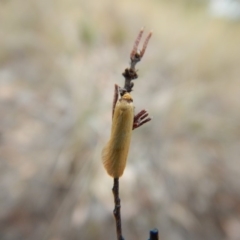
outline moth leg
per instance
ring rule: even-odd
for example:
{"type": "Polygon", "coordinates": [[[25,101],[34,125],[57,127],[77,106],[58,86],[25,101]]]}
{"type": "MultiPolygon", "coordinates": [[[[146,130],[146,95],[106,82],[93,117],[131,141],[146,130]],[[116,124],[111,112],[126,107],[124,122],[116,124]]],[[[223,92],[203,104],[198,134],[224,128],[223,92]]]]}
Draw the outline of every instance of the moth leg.
{"type": "Polygon", "coordinates": [[[145,110],[141,110],[138,114],[134,116],[133,126],[133,130],[137,128],[150,121],[151,121],[151,117],[150,119],[148,112],[145,110]]]}
{"type": "Polygon", "coordinates": [[[113,118],[115,107],[118,100],[119,91],[119,87],[116,83],[114,86],[114,94],[113,98],[112,113],[112,118],[113,118]]]}

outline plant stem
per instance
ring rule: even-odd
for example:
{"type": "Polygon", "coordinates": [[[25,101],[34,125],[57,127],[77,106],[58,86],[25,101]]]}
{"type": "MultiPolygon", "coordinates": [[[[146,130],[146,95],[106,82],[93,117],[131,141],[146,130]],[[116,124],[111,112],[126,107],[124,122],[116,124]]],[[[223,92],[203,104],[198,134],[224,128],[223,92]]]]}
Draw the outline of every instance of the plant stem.
{"type": "Polygon", "coordinates": [[[114,197],[114,202],[115,208],[114,206],[113,214],[115,218],[116,226],[117,240],[124,240],[124,239],[122,235],[121,220],[121,208],[119,194],[119,178],[114,178],[114,182],[112,190],[114,197]]]}

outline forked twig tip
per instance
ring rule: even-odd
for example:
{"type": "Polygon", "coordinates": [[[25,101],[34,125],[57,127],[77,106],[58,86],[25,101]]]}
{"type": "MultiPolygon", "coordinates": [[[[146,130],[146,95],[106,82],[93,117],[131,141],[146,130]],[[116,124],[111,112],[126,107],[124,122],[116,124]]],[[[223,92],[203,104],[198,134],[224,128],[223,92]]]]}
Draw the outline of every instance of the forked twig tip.
{"type": "Polygon", "coordinates": [[[146,38],[141,51],[140,50],[140,54],[141,58],[142,58],[144,54],[147,47],[149,41],[152,35],[152,31],[151,31],[146,38]]]}

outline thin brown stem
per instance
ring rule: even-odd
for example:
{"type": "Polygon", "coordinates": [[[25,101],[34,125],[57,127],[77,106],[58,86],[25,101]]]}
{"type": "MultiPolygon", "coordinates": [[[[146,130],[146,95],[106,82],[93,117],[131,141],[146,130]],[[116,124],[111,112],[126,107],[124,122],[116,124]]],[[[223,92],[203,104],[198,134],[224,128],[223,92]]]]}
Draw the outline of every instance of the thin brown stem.
{"type": "Polygon", "coordinates": [[[115,217],[116,226],[117,240],[124,240],[123,236],[122,236],[121,219],[121,208],[119,194],[119,178],[114,178],[114,182],[112,190],[114,197],[114,202],[115,206],[113,212],[114,217],[115,217]]]}
{"type": "Polygon", "coordinates": [[[134,85],[132,81],[138,78],[138,76],[136,68],[135,68],[137,63],[141,60],[145,52],[149,41],[152,35],[152,32],[149,33],[146,38],[143,45],[142,49],[140,51],[138,48],[140,42],[144,31],[144,29],[141,29],[134,43],[133,48],[130,54],[130,68],[126,68],[122,75],[124,76],[125,80],[124,88],[121,88],[120,91],[120,95],[122,96],[127,92],[129,92],[129,94],[132,90],[134,85]]]}

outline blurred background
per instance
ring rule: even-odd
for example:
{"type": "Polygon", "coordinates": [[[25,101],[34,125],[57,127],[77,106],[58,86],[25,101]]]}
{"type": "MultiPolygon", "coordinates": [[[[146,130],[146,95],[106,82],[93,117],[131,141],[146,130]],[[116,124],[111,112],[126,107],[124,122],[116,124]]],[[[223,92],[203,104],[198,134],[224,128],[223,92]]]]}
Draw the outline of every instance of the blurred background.
{"type": "Polygon", "coordinates": [[[126,170],[120,181],[120,194],[122,202],[122,225],[125,239],[148,239],[148,231],[157,226],[161,240],[240,240],[240,234],[240,113],[239,109],[240,91],[239,83],[240,69],[240,1],[179,0],[121,1],[102,0],[98,1],[70,0],[47,1],[29,0],[0,0],[0,200],[0,240],[43,240],[116,239],[115,224],[112,214],[113,206],[112,186],[113,180],[106,174],[101,162],[101,151],[109,136],[111,127],[111,113],[114,83],[123,85],[122,73],[129,64],[129,55],[139,30],[145,25],[145,36],[152,30],[153,36],[143,59],[137,66],[139,77],[136,81],[133,94],[136,113],[145,107],[153,118],[151,122],[134,131],[126,170]]]}

